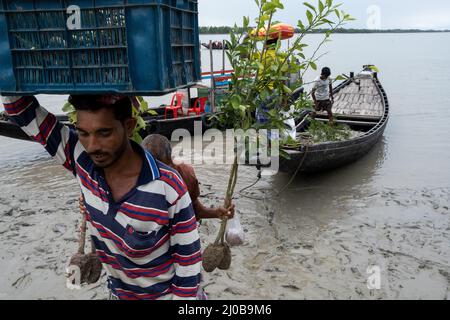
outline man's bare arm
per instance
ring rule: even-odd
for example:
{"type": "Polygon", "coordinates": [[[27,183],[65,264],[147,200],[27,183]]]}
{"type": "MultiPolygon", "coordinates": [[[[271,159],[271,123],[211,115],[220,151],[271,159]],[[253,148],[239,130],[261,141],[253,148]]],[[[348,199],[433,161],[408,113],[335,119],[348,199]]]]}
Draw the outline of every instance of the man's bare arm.
{"type": "Polygon", "coordinates": [[[316,94],[315,96],[316,91],[316,87],[315,89],[314,87],[311,93],[311,95],[315,104],[317,103],[316,94]]]}
{"type": "Polygon", "coordinates": [[[67,169],[76,175],[74,156],[74,151],[78,141],[78,137],[74,131],[57,120],[56,116],[46,110],[42,107],[34,96],[15,97],[9,97],[1,96],[6,113],[12,121],[16,124],[33,140],[43,145],[49,154],[67,169]]]}
{"type": "Polygon", "coordinates": [[[200,201],[201,200],[197,199],[193,201],[194,212],[195,210],[197,220],[204,219],[221,219],[224,217],[229,219],[233,219],[235,212],[235,208],[233,204],[232,207],[227,209],[223,207],[215,208],[208,208],[203,205],[200,201]]]}

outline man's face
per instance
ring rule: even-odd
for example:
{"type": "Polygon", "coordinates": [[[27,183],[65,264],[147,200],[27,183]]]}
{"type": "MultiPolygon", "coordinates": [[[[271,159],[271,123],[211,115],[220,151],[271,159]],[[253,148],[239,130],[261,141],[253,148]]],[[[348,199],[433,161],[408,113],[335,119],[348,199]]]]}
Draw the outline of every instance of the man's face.
{"type": "Polygon", "coordinates": [[[83,146],[97,167],[103,168],[107,168],[113,165],[125,152],[128,144],[128,140],[134,130],[135,122],[132,118],[123,123],[115,118],[113,110],[109,109],[101,109],[97,111],[77,111],[77,124],[76,126],[80,142],[83,146]]]}

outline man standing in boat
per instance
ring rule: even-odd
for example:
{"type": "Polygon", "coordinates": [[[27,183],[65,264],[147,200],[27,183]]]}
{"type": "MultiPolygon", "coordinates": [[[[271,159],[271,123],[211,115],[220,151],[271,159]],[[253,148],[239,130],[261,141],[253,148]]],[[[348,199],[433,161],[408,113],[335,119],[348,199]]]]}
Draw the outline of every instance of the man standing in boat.
{"type": "Polygon", "coordinates": [[[76,131],[58,122],[55,116],[41,107],[35,97],[2,97],[6,112],[15,123],[34,140],[42,144],[53,157],[76,177],[83,193],[87,219],[91,225],[92,238],[96,251],[108,275],[108,286],[114,299],[132,300],[183,299],[196,299],[200,281],[201,259],[200,243],[195,215],[186,185],[175,170],[155,160],[152,155],[130,139],[137,122],[132,116],[132,103],[128,96],[70,96],[69,101],[77,110],[76,131]]]}
{"type": "Polygon", "coordinates": [[[313,113],[313,117],[315,117],[317,112],[327,111],[327,112],[330,123],[333,123],[333,116],[332,109],[334,101],[331,77],[331,72],[330,68],[326,67],[322,69],[321,76],[315,79],[313,88],[311,93],[314,103],[314,107],[316,112],[313,113]]]}

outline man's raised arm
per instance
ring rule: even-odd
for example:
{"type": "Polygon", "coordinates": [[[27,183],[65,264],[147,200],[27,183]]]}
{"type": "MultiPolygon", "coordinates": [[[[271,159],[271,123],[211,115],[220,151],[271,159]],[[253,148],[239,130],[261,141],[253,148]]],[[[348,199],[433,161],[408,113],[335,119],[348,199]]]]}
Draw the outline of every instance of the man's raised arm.
{"type": "Polygon", "coordinates": [[[6,112],[12,121],[18,125],[33,140],[42,144],[51,156],[55,158],[58,162],[75,175],[74,149],[78,142],[78,137],[76,133],[68,127],[59,122],[55,116],[40,106],[36,98],[32,96],[16,97],[6,97],[2,96],[2,100],[6,112]]]}

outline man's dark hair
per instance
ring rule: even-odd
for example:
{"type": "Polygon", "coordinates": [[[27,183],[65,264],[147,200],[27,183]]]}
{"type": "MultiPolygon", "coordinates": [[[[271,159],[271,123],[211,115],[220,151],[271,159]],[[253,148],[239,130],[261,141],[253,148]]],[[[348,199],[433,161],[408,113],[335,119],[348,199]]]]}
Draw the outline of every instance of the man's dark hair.
{"type": "Polygon", "coordinates": [[[122,95],[71,95],[69,98],[69,102],[74,106],[77,111],[92,111],[94,112],[104,108],[113,110],[116,120],[123,122],[128,119],[132,118],[132,103],[130,97],[122,95]]]}
{"type": "Polygon", "coordinates": [[[331,71],[329,67],[324,67],[322,70],[321,76],[322,75],[328,77],[331,75],[331,71]]]}
{"type": "Polygon", "coordinates": [[[268,46],[277,44],[278,40],[277,38],[273,39],[269,39],[266,41],[266,45],[268,45],[268,46]]]}

